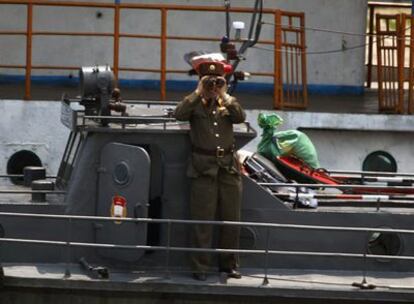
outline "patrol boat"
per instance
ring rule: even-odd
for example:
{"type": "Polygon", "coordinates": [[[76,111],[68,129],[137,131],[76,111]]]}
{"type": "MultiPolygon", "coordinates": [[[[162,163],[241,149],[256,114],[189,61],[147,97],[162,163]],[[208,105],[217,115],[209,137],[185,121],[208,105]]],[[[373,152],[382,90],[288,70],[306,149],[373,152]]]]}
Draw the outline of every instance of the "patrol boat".
{"type": "MultiPolygon", "coordinates": [[[[349,184],[297,184],[288,179],[270,162],[259,155],[249,155],[244,160],[242,222],[203,222],[218,228],[222,225],[238,225],[241,229],[240,248],[223,249],[214,244],[211,249],[189,248],[187,238],[192,225],[200,222],[189,220],[189,181],[185,173],[191,149],[188,133],[189,125],[175,121],[171,114],[174,103],[135,102],[122,104],[120,92],[113,87],[113,74],[108,67],[81,68],[80,75],[81,93],[79,98],[62,97],[61,121],[70,133],[57,176],[47,176],[43,167],[26,167],[22,176],[1,176],[5,178],[21,179],[21,186],[1,183],[0,190],[0,303],[46,302],[87,303],[186,302],[252,303],[281,301],[285,303],[318,303],[322,300],[329,303],[414,302],[414,274],[412,270],[414,260],[412,174],[353,172],[346,179],[354,181],[349,184]],[[240,256],[243,279],[235,280],[217,272],[214,259],[207,281],[202,282],[192,279],[188,253],[201,250],[208,251],[215,259],[220,252],[237,252],[240,256]]],[[[257,135],[247,122],[235,126],[236,148],[242,147],[257,135]]],[[[242,46],[239,53],[254,45],[260,33],[262,1],[255,0],[256,17],[255,37],[249,37],[242,46]]],[[[237,66],[239,58],[228,40],[223,39],[222,50],[235,60],[232,66],[237,66]]],[[[238,82],[236,78],[231,84],[232,90],[238,82]]]]}
{"type": "MultiPolygon", "coordinates": [[[[189,220],[189,182],[185,172],[191,149],[188,133],[189,124],[175,121],[171,114],[173,105],[146,102],[122,103],[118,91],[113,88],[113,75],[108,67],[93,67],[80,70],[81,97],[73,99],[63,96],[61,122],[71,130],[57,176],[46,176],[43,167],[25,167],[22,186],[3,186],[0,191],[1,303],[43,302],[47,301],[129,303],[137,301],[200,302],[214,301],[224,303],[238,301],[249,303],[280,300],[287,303],[342,302],[414,302],[414,275],[412,271],[414,255],[413,197],[403,191],[412,188],[412,176],[404,176],[397,185],[398,176],[384,173],[381,182],[388,181],[393,185],[346,185],[296,184],[282,179],[274,164],[255,154],[244,159],[242,222],[203,222],[214,226],[237,225],[241,227],[241,248],[223,249],[215,245],[210,249],[188,248],[187,235],[197,221],[189,220]],[[240,253],[242,280],[231,279],[217,272],[214,261],[206,282],[200,282],[192,278],[188,260],[188,253],[201,250],[210,252],[215,259],[220,252],[236,252],[240,253]],[[346,193],[346,187],[359,188],[359,198],[326,191],[330,187],[346,193]],[[388,187],[402,194],[391,196],[371,191],[388,187]],[[306,208],[305,200],[318,199],[318,208],[306,208]],[[369,194],[360,195],[366,187],[369,194]]],[[[257,135],[247,122],[235,126],[236,147],[241,147],[257,135]]]]}

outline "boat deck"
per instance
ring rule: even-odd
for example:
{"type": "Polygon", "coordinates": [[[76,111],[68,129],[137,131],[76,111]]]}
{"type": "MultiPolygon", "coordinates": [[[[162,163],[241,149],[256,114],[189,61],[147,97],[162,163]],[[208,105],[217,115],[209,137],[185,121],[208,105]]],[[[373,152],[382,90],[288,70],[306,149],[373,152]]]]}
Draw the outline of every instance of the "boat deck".
{"type": "Polygon", "coordinates": [[[269,270],[268,279],[268,284],[264,285],[263,269],[242,269],[243,279],[225,279],[217,273],[209,274],[207,281],[201,282],[194,280],[189,272],[168,272],[161,270],[147,271],[143,270],[129,271],[117,269],[110,269],[110,279],[99,279],[91,278],[80,266],[73,264],[47,264],[27,265],[5,264],[3,286],[6,293],[9,288],[17,289],[22,288],[63,290],[71,290],[71,294],[88,291],[106,292],[112,294],[106,299],[120,297],[119,293],[144,294],[150,292],[154,300],[163,295],[173,294],[182,296],[194,294],[201,295],[207,295],[211,298],[217,297],[223,301],[223,297],[232,296],[241,298],[243,303],[263,301],[279,298],[323,299],[328,302],[346,298],[355,301],[385,301],[412,302],[414,298],[414,273],[384,273],[368,272],[366,279],[368,284],[376,288],[367,290],[353,286],[354,283],[362,283],[363,273],[359,271],[326,271],[275,269],[269,270]],[[68,267],[71,273],[70,277],[65,277],[65,272],[68,267]]]}

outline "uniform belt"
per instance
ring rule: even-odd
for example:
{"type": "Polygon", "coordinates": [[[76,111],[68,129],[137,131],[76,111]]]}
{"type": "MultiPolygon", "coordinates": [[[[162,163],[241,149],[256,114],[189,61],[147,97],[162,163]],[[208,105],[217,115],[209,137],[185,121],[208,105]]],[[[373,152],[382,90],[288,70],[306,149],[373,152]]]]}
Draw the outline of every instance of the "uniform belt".
{"type": "Polygon", "coordinates": [[[222,148],[218,148],[215,150],[210,150],[198,147],[193,145],[192,147],[192,151],[199,154],[207,155],[212,156],[216,156],[217,158],[221,158],[225,156],[226,155],[233,153],[234,149],[233,145],[232,147],[226,149],[222,148]]]}

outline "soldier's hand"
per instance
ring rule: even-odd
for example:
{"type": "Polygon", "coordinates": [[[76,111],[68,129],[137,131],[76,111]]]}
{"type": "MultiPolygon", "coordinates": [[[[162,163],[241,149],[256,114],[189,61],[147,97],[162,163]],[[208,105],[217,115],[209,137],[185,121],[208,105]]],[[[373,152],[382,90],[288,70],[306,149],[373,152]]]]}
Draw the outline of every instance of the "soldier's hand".
{"type": "Polygon", "coordinates": [[[224,84],[216,87],[217,93],[223,100],[224,101],[228,100],[230,97],[230,96],[227,92],[228,87],[227,84],[226,79],[223,77],[218,77],[224,84]]]}
{"type": "Polygon", "coordinates": [[[196,94],[200,96],[202,96],[204,92],[203,85],[203,84],[208,77],[209,76],[203,76],[199,81],[197,87],[197,89],[195,91],[196,94]]]}

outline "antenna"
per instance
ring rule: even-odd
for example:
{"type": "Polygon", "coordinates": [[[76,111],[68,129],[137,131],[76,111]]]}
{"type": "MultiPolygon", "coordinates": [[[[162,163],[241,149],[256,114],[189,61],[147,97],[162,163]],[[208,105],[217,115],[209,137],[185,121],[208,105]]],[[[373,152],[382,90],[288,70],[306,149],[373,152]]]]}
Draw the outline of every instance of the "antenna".
{"type": "MultiPolygon", "coordinates": [[[[226,77],[229,84],[228,91],[230,95],[234,91],[238,81],[244,79],[246,75],[242,72],[236,72],[237,67],[242,59],[244,59],[244,54],[248,48],[253,47],[257,43],[260,36],[262,26],[263,6],[263,0],[255,0],[254,9],[250,22],[249,30],[247,39],[242,43],[238,51],[232,50],[238,55],[234,56],[232,66],[233,74],[226,77]],[[233,76],[233,80],[229,82],[230,76],[233,76]]],[[[238,28],[240,34],[241,28],[241,24],[236,24],[236,41],[238,37],[237,28],[238,28]]],[[[222,45],[235,45],[228,42],[229,36],[227,36],[227,41],[222,40],[222,45]]],[[[229,17],[226,17],[226,29],[229,33],[229,17]]],[[[229,9],[228,8],[225,15],[229,14],[229,9]]],[[[222,50],[226,49],[224,46],[222,50]]],[[[228,52],[228,60],[229,58],[229,54],[228,52]]],[[[229,49],[229,47],[226,48],[229,49]]]]}
{"type": "Polygon", "coordinates": [[[226,37],[230,38],[230,21],[231,23],[230,16],[230,0],[225,0],[224,3],[224,4],[226,11],[226,37]]]}

